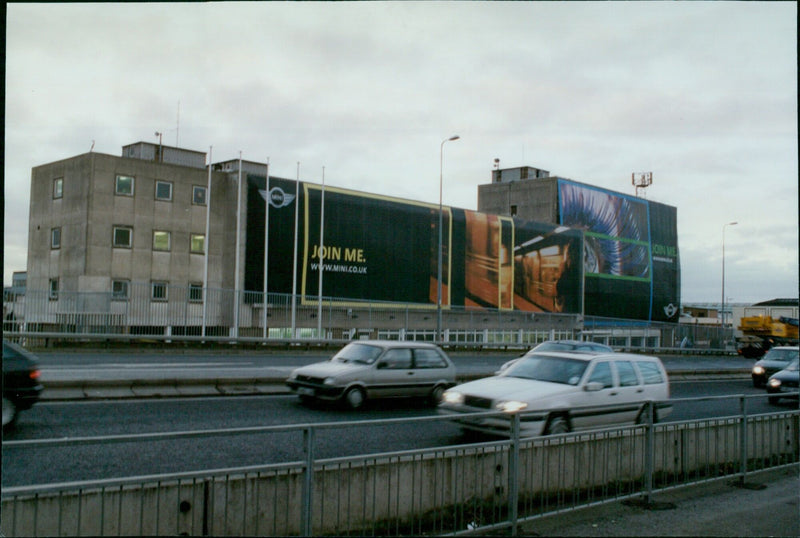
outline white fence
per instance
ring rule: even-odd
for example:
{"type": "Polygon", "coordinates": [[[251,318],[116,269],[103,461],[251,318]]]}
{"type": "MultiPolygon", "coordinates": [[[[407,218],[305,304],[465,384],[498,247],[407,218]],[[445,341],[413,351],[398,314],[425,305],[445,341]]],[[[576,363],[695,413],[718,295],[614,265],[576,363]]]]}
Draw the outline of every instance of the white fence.
{"type": "Polygon", "coordinates": [[[514,311],[480,308],[443,308],[441,330],[438,335],[436,305],[386,303],[324,298],[295,296],[270,293],[265,307],[263,293],[165,286],[154,299],[152,286],[144,284],[130,284],[126,296],[116,296],[111,293],[60,292],[56,295],[29,290],[23,295],[4,294],[4,333],[46,336],[50,339],[100,338],[108,340],[155,339],[177,341],[203,340],[248,341],[323,341],[371,338],[434,341],[453,346],[509,346],[530,347],[544,340],[570,338],[590,340],[625,349],[680,348],[685,342],[695,342],[695,349],[718,349],[723,347],[718,328],[712,328],[593,317],[583,319],[581,315],[514,311]]]}

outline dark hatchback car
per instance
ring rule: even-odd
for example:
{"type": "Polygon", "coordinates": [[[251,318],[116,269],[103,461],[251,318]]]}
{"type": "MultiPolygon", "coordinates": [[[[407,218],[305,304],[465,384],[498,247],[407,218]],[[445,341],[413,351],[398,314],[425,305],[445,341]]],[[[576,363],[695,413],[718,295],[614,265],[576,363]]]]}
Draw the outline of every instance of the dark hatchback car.
{"type": "Polygon", "coordinates": [[[767,383],[766,391],[769,395],[768,400],[770,404],[777,404],[781,398],[789,398],[798,399],[800,396],[800,360],[794,359],[788,367],[772,375],[767,383]]]}
{"type": "Polygon", "coordinates": [[[13,426],[20,411],[28,409],[37,402],[43,389],[39,381],[40,373],[38,361],[34,355],[15,344],[4,340],[2,361],[3,377],[2,426],[4,431],[13,426]]]}
{"type": "Polygon", "coordinates": [[[764,356],[763,358],[755,363],[752,370],[751,375],[754,387],[763,387],[767,382],[770,376],[785,368],[794,360],[798,358],[800,352],[798,346],[781,346],[771,348],[764,356]]]}

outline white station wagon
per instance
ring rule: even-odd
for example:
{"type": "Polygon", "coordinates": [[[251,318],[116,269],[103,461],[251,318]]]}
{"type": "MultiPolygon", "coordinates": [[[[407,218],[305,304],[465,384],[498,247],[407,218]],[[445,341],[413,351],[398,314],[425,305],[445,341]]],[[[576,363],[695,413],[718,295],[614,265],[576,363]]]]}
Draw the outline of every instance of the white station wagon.
{"type": "MultiPolygon", "coordinates": [[[[616,353],[599,353],[595,354],[544,351],[525,356],[498,375],[462,384],[446,391],[439,407],[440,414],[453,416],[464,429],[503,435],[509,434],[511,421],[506,416],[476,417],[460,416],[469,413],[496,411],[508,413],[520,413],[521,433],[527,435],[555,434],[619,424],[632,424],[646,420],[643,411],[648,400],[659,402],[667,401],[670,395],[668,377],[660,360],[656,357],[616,353]]],[[[661,419],[673,410],[669,404],[661,403],[656,405],[654,419],[661,419]]]]}
{"type": "Polygon", "coordinates": [[[396,341],[359,341],[349,343],[328,361],[308,365],[294,370],[286,382],[290,389],[304,401],[322,400],[339,401],[354,409],[361,407],[369,399],[407,397],[427,397],[433,405],[438,404],[444,391],[455,384],[455,367],[447,355],[438,346],[427,343],[396,341]]]}

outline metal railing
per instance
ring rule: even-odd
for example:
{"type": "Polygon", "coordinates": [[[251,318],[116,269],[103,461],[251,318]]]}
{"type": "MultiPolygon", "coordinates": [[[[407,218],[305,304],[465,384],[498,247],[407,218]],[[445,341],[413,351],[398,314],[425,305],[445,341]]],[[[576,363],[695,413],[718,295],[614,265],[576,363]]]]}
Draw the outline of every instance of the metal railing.
{"type": "MultiPolygon", "coordinates": [[[[748,401],[764,396],[737,396],[739,413],[722,417],[653,424],[653,406],[660,402],[649,402],[642,424],[543,437],[523,438],[520,434],[520,414],[510,415],[510,438],[448,446],[325,459],[316,458],[317,435],[324,431],[451,419],[439,417],[311,424],[91,438],[4,442],[4,450],[32,450],[47,446],[207,438],[217,436],[292,433],[302,436],[303,461],[216,470],[56,484],[2,488],[2,532],[5,536],[154,535],[229,536],[252,535],[382,535],[465,534],[507,529],[516,536],[519,524],[552,514],[635,497],[649,503],[654,492],[731,477],[743,483],[751,473],[786,466],[795,466],[800,462],[799,411],[793,408],[756,416],[747,413],[748,401]]],[[[715,398],[671,399],[673,405],[694,403],[715,398]]],[[[496,416],[502,413],[480,413],[472,416],[496,416]]]]}
{"type": "Polygon", "coordinates": [[[650,350],[691,345],[693,350],[725,348],[719,328],[551,313],[515,311],[473,307],[448,307],[442,313],[442,335],[437,335],[436,305],[409,303],[405,304],[323,298],[321,310],[318,298],[269,293],[265,309],[263,293],[167,286],[154,298],[150,284],[131,283],[125,296],[101,292],[59,292],[55,296],[47,291],[27,290],[25,294],[4,293],[4,333],[21,337],[68,340],[78,338],[128,341],[133,340],[255,342],[337,342],[367,338],[433,341],[452,346],[530,347],[545,340],[566,338],[590,340],[617,348],[650,350]]]}

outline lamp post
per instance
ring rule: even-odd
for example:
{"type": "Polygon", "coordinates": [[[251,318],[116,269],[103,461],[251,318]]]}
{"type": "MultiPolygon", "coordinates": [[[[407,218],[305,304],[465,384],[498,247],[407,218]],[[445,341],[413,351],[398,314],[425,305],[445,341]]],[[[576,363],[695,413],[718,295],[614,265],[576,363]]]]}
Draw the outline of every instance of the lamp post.
{"type": "Polygon", "coordinates": [[[443,189],[443,147],[446,142],[458,140],[460,138],[457,134],[451,137],[442,141],[440,145],[440,167],[439,212],[438,241],[437,287],[437,326],[436,337],[441,340],[442,310],[442,255],[443,241],[442,237],[443,219],[442,193],[443,189]]]}
{"type": "Polygon", "coordinates": [[[733,221],[723,225],[722,232],[722,291],[720,315],[721,319],[722,339],[723,349],[726,345],[725,336],[725,228],[728,226],[737,225],[739,222],[733,221]]]}

